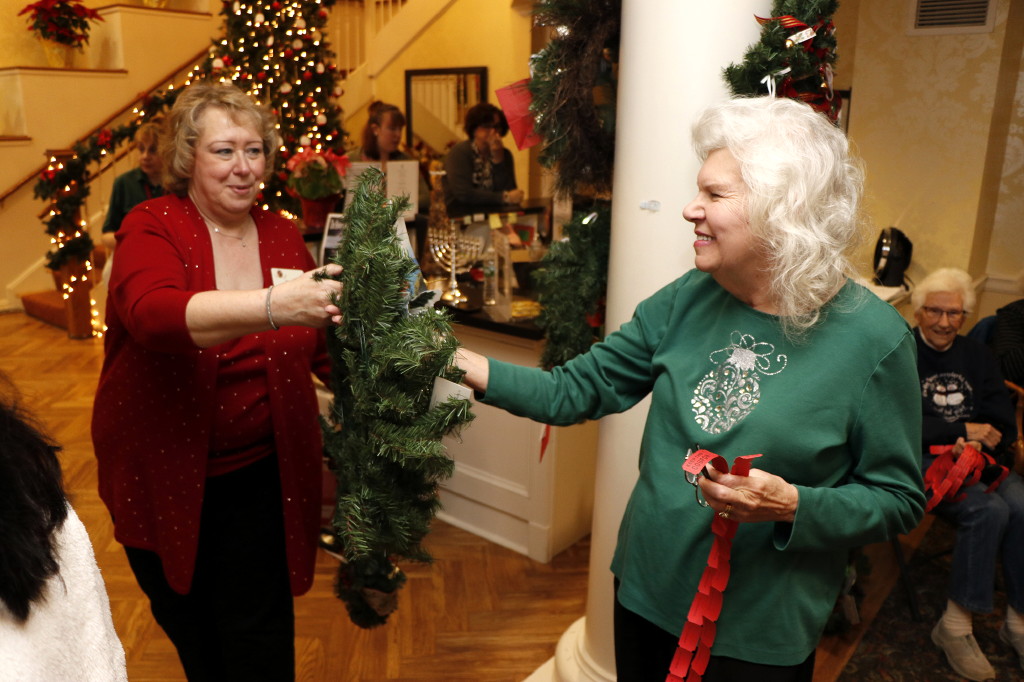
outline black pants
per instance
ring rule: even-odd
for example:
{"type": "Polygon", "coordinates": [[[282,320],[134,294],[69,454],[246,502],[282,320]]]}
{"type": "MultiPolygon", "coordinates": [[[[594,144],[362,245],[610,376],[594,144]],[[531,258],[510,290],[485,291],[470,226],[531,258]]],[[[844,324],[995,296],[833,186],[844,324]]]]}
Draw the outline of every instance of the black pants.
{"type": "Polygon", "coordinates": [[[181,596],[167,584],[158,555],[152,552],[126,546],[127,557],[139,584],[149,598],[153,615],[175,646],[189,682],[240,681],[292,682],[294,678],[294,615],[285,550],[281,489],[275,455],[233,472],[208,479],[202,509],[198,554],[191,592],[181,596]]]}
{"type": "MultiPolygon", "coordinates": [[[[679,638],[622,606],[616,596],[614,606],[614,642],[617,678],[618,682],[664,682],[677,647],[679,638]]],[[[754,663],[721,656],[711,656],[701,682],[812,682],[815,656],[813,651],[804,662],[795,666],[778,666],[754,663]]],[[[617,594],[619,581],[615,579],[615,590],[617,594]]]]}

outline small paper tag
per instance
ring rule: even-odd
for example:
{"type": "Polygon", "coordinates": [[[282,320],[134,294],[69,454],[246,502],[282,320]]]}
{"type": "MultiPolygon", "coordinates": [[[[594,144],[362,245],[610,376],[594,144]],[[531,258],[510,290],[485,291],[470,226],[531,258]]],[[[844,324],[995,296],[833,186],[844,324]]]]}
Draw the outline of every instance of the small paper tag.
{"type": "Polygon", "coordinates": [[[472,399],[472,389],[466,386],[452,382],[442,377],[435,377],[430,404],[431,409],[453,397],[468,400],[472,399]]]}
{"type": "Polygon", "coordinates": [[[788,39],[794,43],[802,43],[815,37],[816,33],[814,29],[809,27],[790,35],[788,39]]]}
{"type": "Polygon", "coordinates": [[[698,450],[688,457],[682,465],[683,470],[691,474],[696,475],[702,473],[709,462],[719,456],[714,453],[707,450],[698,450]]]}
{"type": "Polygon", "coordinates": [[[492,213],[488,215],[489,220],[489,224],[491,229],[498,229],[503,227],[500,214],[496,213],[492,213]]]}
{"type": "Polygon", "coordinates": [[[272,280],[272,284],[277,285],[292,280],[302,275],[303,271],[301,269],[281,268],[271,268],[272,280]]]}

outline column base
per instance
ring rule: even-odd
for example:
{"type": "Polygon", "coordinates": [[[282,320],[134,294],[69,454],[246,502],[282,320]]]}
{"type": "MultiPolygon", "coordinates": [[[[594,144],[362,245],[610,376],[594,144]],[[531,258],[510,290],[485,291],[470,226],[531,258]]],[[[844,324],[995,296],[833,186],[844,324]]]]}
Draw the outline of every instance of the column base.
{"type": "Polygon", "coordinates": [[[563,634],[558,643],[555,655],[533,673],[525,682],[616,682],[616,677],[613,671],[606,671],[595,662],[586,650],[586,617],[582,617],[572,624],[563,634]]]}

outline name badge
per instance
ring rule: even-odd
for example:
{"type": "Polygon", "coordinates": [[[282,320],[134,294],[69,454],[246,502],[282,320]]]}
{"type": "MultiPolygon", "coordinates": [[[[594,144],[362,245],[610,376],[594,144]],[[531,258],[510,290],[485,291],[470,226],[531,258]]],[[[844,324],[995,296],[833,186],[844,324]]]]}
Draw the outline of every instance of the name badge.
{"type": "Polygon", "coordinates": [[[277,285],[294,279],[302,275],[303,271],[301,269],[283,268],[271,268],[272,280],[272,284],[277,285]]]}

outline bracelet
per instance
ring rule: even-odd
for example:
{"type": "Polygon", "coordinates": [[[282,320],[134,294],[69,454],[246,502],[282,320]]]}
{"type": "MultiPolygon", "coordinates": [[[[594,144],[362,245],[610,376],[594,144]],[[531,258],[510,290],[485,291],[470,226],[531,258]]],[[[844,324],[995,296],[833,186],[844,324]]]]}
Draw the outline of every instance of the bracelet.
{"type": "Polygon", "coordinates": [[[276,324],[272,315],[271,302],[271,297],[272,291],[275,285],[273,284],[268,288],[265,302],[266,306],[266,312],[268,321],[272,330],[278,330],[279,328],[277,324],[276,324]]]}

